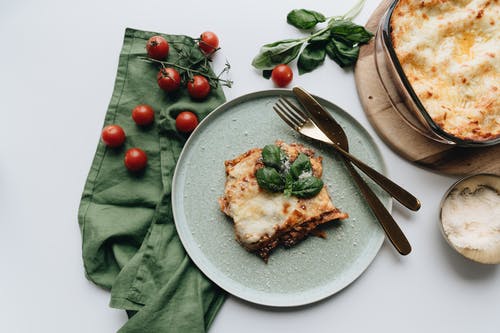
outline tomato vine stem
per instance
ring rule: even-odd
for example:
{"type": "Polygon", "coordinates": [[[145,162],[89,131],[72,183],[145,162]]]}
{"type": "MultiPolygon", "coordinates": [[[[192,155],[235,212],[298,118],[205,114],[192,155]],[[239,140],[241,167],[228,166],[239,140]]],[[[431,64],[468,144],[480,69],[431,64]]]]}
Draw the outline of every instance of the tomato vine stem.
{"type": "MultiPolygon", "coordinates": [[[[225,67],[220,74],[216,76],[209,74],[205,71],[195,69],[175,63],[167,61],[163,61],[154,59],[147,57],[139,57],[140,60],[159,64],[164,68],[168,67],[172,67],[180,69],[185,71],[188,73],[193,73],[202,75],[211,80],[222,83],[224,86],[231,87],[234,81],[223,79],[221,77],[221,75],[229,70],[230,64],[226,63],[225,67]]],[[[194,65],[198,64],[201,60],[193,64],[194,65]]]]}

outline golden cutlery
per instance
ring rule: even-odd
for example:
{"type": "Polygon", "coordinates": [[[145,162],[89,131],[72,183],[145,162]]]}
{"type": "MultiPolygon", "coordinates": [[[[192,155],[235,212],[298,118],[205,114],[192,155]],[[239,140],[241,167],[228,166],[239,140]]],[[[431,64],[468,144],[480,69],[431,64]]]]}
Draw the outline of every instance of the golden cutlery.
{"type": "MultiPolygon", "coordinates": [[[[311,124],[303,124],[304,130],[310,132],[311,136],[318,136],[318,130],[324,134],[321,141],[326,142],[323,137],[325,136],[329,139],[327,143],[333,143],[332,148],[349,160],[373,180],[389,194],[403,205],[411,210],[416,211],[421,207],[420,201],[410,193],[348,152],[348,140],[343,129],[336,121],[313,97],[300,87],[296,87],[292,90],[299,100],[310,115],[315,126],[311,126],[311,124]]],[[[286,103],[297,112],[300,112],[292,103],[286,103]]]]}
{"type": "MultiPolygon", "coordinates": [[[[397,224],[387,210],[373,192],[356,171],[346,158],[343,158],[345,165],[363,194],[372,210],[375,216],[382,226],[390,241],[401,254],[406,255],[411,252],[411,246],[403,233],[397,224]]],[[[303,135],[324,142],[328,143],[333,146],[335,145],[304,112],[285,99],[274,106],[274,109],[281,118],[291,127],[303,135]]],[[[344,132],[343,136],[336,133],[337,144],[341,146],[344,151],[348,150],[348,142],[344,132]]]]}

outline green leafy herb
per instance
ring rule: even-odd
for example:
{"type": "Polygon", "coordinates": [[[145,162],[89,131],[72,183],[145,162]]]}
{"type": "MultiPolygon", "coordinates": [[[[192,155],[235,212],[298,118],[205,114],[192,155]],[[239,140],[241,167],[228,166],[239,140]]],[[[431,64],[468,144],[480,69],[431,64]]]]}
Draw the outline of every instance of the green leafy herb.
{"type": "Polygon", "coordinates": [[[326,22],[326,26],[313,32],[308,36],[298,39],[287,39],[264,45],[257,56],[253,59],[252,64],[256,69],[267,70],[263,74],[267,79],[271,73],[267,71],[279,64],[287,64],[298,57],[297,65],[300,74],[309,72],[320,66],[324,61],[326,54],[340,66],[345,67],[354,65],[359,55],[359,46],[369,42],[374,35],[363,27],[352,22],[353,18],[359,13],[366,0],[358,0],[357,4],[343,16],[327,18],[322,14],[315,11],[304,9],[296,9],[287,14],[287,22],[300,29],[312,29],[320,23],[326,22]]]}
{"type": "Polygon", "coordinates": [[[287,22],[297,28],[302,29],[310,29],[314,27],[318,23],[326,21],[326,17],[322,14],[318,12],[310,10],[302,9],[296,9],[287,14],[287,22]]]}
{"type": "Polygon", "coordinates": [[[305,174],[312,171],[312,167],[310,159],[307,155],[300,153],[293,163],[287,168],[288,155],[279,147],[275,145],[267,145],[263,148],[262,157],[265,167],[257,170],[255,174],[258,183],[261,188],[270,192],[283,192],[286,197],[294,195],[300,198],[307,198],[312,197],[319,193],[324,183],[318,178],[313,176],[305,176],[305,174]]]}
{"type": "Polygon", "coordinates": [[[326,46],[326,52],[330,58],[342,67],[347,67],[353,65],[356,61],[358,57],[359,53],[359,47],[357,46],[351,47],[339,41],[332,39],[326,46]]]}
{"type": "Polygon", "coordinates": [[[307,73],[315,69],[323,63],[326,55],[326,51],[324,46],[318,43],[313,43],[306,46],[300,55],[298,61],[297,65],[298,65],[299,74],[307,73]]]}
{"type": "Polygon", "coordinates": [[[291,194],[296,196],[300,198],[307,198],[312,197],[316,195],[320,192],[323,187],[323,183],[321,179],[312,176],[310,177],[302,178],[298,180],[293,183],[292,188],[291,194]]]}
{"type": "Polygon", "coordinates": [[[264,78],[269,79],[270,79],[272,74],[272,70],[263,70],[262,74],[264,78]]]}
{"type": "Polygon", "coordinates": [[[293,178],[294,179],[298,179],[300,175],[304,173],[311,172],[312,168],[310,160],[308,156],[302,153],[300,153],[296,159],[292,164],[290,167],[290,173],[293,178]]]}
{"type": "Polygon", "coordinates": [[[263,148],[262,152],[262,156],[263,162],[265,166],[274,168],[279,171],[283,169],[284,168],[283,164],[285,160],[287,157],[285,153],[278,146],[274,145],[267,145],[263,148]]]}
{"type": "Polygon", "coordinates": [[[373,35],[371,32],[367,31],[364,27],[357,25],[350,21],[341,20],[343,21],[335,21],[330,29],[330,34],[334,40],[340,41],[347,45],[352,46],[359,44],[363,44],[369,42],[373,35]]]}
{"type": "Polygon", "coordinates": [[[327,42],[330,38],[330,30],[326,29],[320,34],[313,36],[310,40],[309,38],[309,43],[323,43],[327,42]]]}
{"type": "Polygon", "coordinates": [[[265,167],[256,171],[255,175],[258,183],[260,187],[268,191],[273,192],[282,192],[285,187],[285,180],[283,176],[275,169],[270,167],[265,167]]]}
{"type": "Polygon", "coordinates": [[[301,49],[303,42],[299,39],[288,39],[264,45],[260,50],[259,54],[253,59],[252,64],[255,68],[264,70],[274,68],[278,64],[286,64],[288,63],[297,57],[301,49]]]}
{"type": "Polygon", "coordinates": [[[290,197],[292,194],[292,189],[294,181],[294,180],[291,174],[289,173],[287,173],[285,177],[285,185],[284,190],[283,192],[286,197],[290,197]]]}

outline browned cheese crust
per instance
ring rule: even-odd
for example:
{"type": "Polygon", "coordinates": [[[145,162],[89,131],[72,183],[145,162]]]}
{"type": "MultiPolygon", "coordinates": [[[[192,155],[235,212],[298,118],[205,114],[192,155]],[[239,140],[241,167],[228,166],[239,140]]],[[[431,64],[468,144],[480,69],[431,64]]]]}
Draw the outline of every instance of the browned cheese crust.
{"type": "Polygon", "coordinates": [[[400,0],[393,11],[391,18],[391,37],[395,52],[408,80],[423,106],[434,122],[446,132],[463,140],[484,141],[500,137],[500,4],[498,0],[400,0]]]}
{"type": "MultiPolygon", "coordinates": [[[[318,195],[311,198],[301,199],[294,197],[287,198],[283,193],[268,193],[260,188],[255,177],[255,173],[258,169],[263,167],[261,156],[262,149],[254,148],[225,163],[227,177],[224,194],[219,200],[220,208],[224,213],[233,218],[236,238],[239,243],[249,251],[257,254],[266,261],[272,250],[280,245],[291,247],[311,234],[318,233],[321,237],[323,234],[317,232],[317,227],[322,224],[337,219],[346,219],[348,215],[342,212],[333,205],[325,185],[318,195]]],[[[322,177],[322,157],[314,157],[314,152],[299,144],[293,143],[289,145],[277,140],[277,145],[286,152],[292,162],[296,159],[299,153],[303,153],[310,157],[313,175],[317,177],[322,177]]]]}

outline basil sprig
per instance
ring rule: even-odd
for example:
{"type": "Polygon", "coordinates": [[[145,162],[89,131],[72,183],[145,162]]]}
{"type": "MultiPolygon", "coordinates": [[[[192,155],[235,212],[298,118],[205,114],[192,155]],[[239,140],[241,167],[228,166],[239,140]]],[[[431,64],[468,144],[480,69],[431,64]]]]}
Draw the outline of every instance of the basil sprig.
{"type": "Polygon", "coordinates": [[[299,74],[310,72],[320,66],[327,56],[342,67],[348,67],[354,65],[358,58],[360,45],[368,43],[374,35],[363,27],[352,22],[353,18],[359,13],[364,4],[365,0],[359,0],[357,4],[344,16],[327,18],[319,12],[305,9],[293,9],[287,16],[287,22],[298,29],[307,30],[314,28],[319,23],[326,22],[326,27],[313,32],[307,37],[295,39],[287,39],[267,44],[262,47],[258,55],[253,59],[252,64],[256,69],[263,70],[264,77],[269,78],[270,71],[278,64],[287,64],[298,57],[297,65],[299,74]]]}
{"type": "Polygon", "coordinates": [[[267,44],[261,47],[259,55],[253,59],[252,64],[255,68],[262,69],[272,69],[278,64],[284,63],[288,63],[295,59],[299,53],[302,47],[303,41],[296,39],[288,39],[286,40],[278,41],[273,43],[267,44]]]}
{"type": "Polygon", "coordinates": [[[279,171],[281,171],[288,157],[285,152],[275,145],[266,145],[262,151],[262,157],[264,165],[277,169],[279,171]]]}
{"type": "Polygon", "coordinates": [[[300,179],[299,179],[293,183],[292,187],[291,194],[296,196],[300,198],[307,198],[315,196],[320,192],[323,186],[323,183],[321,179],[312,176],[300,179]]]}
{"type": "Polygon", "coordinates": [[[275,169],[271,167],[265,167],[256,171],[255,175],[258,183],[260,187],[270,192],[282,192],[285,187],[285,180],[281,174],[275,169]]]}
{"type": "Polygon", "coordinates": [[[326,17],[322,14],[318,12],[310,10],[302,9],[295,9],[288,13],[287,18],[287,22],[292,25],[300,29],[310,29],[314,27],[317,23],[326,22],[326,17]]]}
{"type": "Polygon", "coordinates": [[[327,43],[325,48],[329,58],[333,60],[342,67],[347,67],[353,64],[357,60],[359,53],[359,46],[349,46],[340,41],[332,40],[327,43]]]}
{"type": "Polygon", "coordinates": [[[312,176],[312,168],[310,160],[307,155],[300,153],[293,163],[289,165],[289,159],[285,152],[275,145],[267,145],[263,148],[262,155],[262,159],[265,166],[257,170],[255,176],[260,187],[265,190],[271,192],[282,192],[287,196],[293,195],[300,198],[308,198],[313,197],[319,193],[323,187],[322,179],[312,176]]]}
{"type": "Polygon", "coordinates": [[[311,173],[312,171],[312,166],[310,160],[308,156],[302,153],[300,153],[296,159],[290,167],[289,171],[291,175],[295,180],[299,178],[303,173],[311,173]]]}

